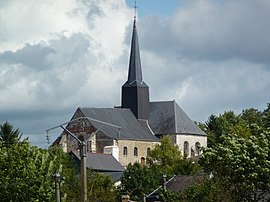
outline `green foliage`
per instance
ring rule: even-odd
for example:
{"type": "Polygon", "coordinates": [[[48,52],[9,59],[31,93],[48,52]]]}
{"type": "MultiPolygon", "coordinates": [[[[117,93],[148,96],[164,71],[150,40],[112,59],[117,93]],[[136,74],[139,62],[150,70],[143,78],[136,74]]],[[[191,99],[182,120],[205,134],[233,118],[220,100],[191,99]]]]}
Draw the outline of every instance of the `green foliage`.
{"type": "Polygon", "coordinates": [[[156,145],[153,150],[149,152],[147,159],[147,165],[143,166],[138,163],[128,165],[121,180],[122,186],[122,192],[126,192],[130,195],[132,200],[142,200],[144,195],[149,194],[161,185],[162,179],[162,175],[165,174],[167,175],[167,179],[171,178],[174,174],[179,175],[192,175],[202,171],[199,165],[196,161],[184,158],[182,158],[181,153],[176,145],[174,145],[169,136],[167,136],[161,139],[161,145],[156,145]]]}
{"type": "Polygon", "coordinates": [[[253,125],[263,126],[263,121],[262,112],[258,111],[257,109],[252,108],[248,109],[242,110],[242,114],[241,112],[240,116],[246,123],[247,127],[251,127],[253,125]]]}
{"type": "Polygon", "coordinates": [[[142,166],[142,165],[138,163],[134,163],[133,165],[131,164],[128,165],[121,180],[122,188],[122,193],[128,193],[131,197],[132,200],[142,200],[145,194],[149,194],[150,193],[157,188],[160,184],[161,176],[162,174],[160,169],[155,165],[150,166],[150,167],[146,166],[142,166]]]}
{"type": "Polygon", "coordinates": [[[251,126],[255,124],[261,124],[261,121],[260,112],[256,111],[257,110],[250,108],[252,109],[243,110],[241,115],[236,116],[233,111],[226,112],[225,113],[218,116],[213,115],[213,114],[209,117],[207,122],[205,124],[205,130],[203,130],[207,133],[208,143],[208,147],[212,147],[216,144],[224,142],[223,141],[223,136],[229,134],[235,134],[240,137],[248,138],[251,134],[251,132],[249,126],[251,126]]]}
{"type": "Polygon", "coordinates": [[[116,191],[111,176],[102,174],[100,174],[91,170],[88,170],[87,174],[88,192],[88,201],[91,202],[109,202],[116,201],[116,191]]]}
{"type": "Polygon", "coordinates": [[[267,107],[263,112],[262,114],[263,126],[266,128],[270,128],[270,102],[269,104],[268,102],[267,107]]]}
{"type": "Polygon", "coordinates": [[[232,135],[226,135],[222,136],[223,142],[216,145],[215,147],[205,150],[200,160],[202,165],[207,172],[213,172],[216,182],[235,198],[242,201],[247,200],[251,200],[251,194],[259,190],[264,191],[269,190],[270,175],[269,177],[270,169],[270,160],[269,156],[270,148],[270,131],[259,127],[255,127],[250,129],[253,134],[245,138],[234,134],[232,135]]]}
{"type": "Polygon", "coordinates": [[[9,147],[11,144],[19,142],[22,136],[22,135],[19,130],[20,129],[13,130],[13,126],[7,122],[6,122],[2,125],[0,125],[0,142],[2,142],[2,145],[6,147],[9,147]]]}
{"type": "MultiPolygon", "coordinates": [[[[53,176],[57,169],[60,171],[62,177],[64,177],[66,181],[62,180],[61,185],[61,191],[62,201],[67,201],[68,193],[70,197],[73,190],[68,187],[75,175],[76,171],[70,160],[68,155],[64,153],[61,148],[51,148],[47,150],[31,146],[27,140],[23,140],[22,142],[18,142],[15,135],[14,141],[7,146],[6,142],[0,142],[0,189],[1,187],[0,197],[2,201],[55,201],[55,185],[53,176]]],[[[17,129],[14,134],[18,134],[17,129]]],[[[78,196],[76,200],[78,200],[78,196]]]]}
{"type": "Polygon", "coordinates": [[[180,164],[180,159],[181,161],[182,157],[180,150],[179,150],[177,145],[174,145],[169,135],[161,138],[161,142],[158,146],[157,144],[154,149],[150,151],[147,157],[147,161],[150,165],[154,163],[159,167],[162,173],[172,176],[174,174],[175,174],[176,167],[180,164]]]}
{"type": "Polygon", "coordinates": [[[184,175],[194,175],[202,172],[202,169],[200,165],[196,159],[189,159],[186,158],[178,160],[174,169],[174,174],[179,176],[184,175]]]}
{"type": "Polygon", "coordinates": [[[208,179],[207,178],[204,182],[197,184],[191,186],[185,189],[178,192],[174,192],[170,190],[161,190],[161,197],[164,202],[172,202],[176,201],[187,202],[214,202],[219,201],[228,202],[232,202],[233,200],[228,193],[224,192],[215,182],[215,181],[208,179]]]}
{"type": "Polygon", "coordinates": [[[48,154],[45,150],[39,149],[36,147],[31,147],[27,141],[23,141],[23,142],[11,144],[8,148],[4,147],[1,142],[0,149],[0,183],[1,191],[0,196],[3,201],[52,201],[54,198],[54,184],[52,178],[54,172],[53,165],[55,162],[51,161],[48,154]]]}

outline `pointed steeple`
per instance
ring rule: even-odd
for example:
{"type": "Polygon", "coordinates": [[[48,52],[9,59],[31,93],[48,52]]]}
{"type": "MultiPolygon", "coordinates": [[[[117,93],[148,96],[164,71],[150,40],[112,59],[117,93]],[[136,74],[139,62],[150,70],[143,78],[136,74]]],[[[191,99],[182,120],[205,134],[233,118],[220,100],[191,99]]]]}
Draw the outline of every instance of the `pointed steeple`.
{"type": "Polygon", "coordinates": [[[134,18],[133,31],[132,36],[131,47],[129,65],[128,79],[127,83],[130,85],[134,83],[135,82],[139,84],[143,84],[142,72],[141,68],[141,64],[140,55],[138,38],[136,26],[136,18],[134,18]]]}
{"type": "Polygon", "coordinates": [[[131,110],[138,120],[139,119],[148,119],[150,110],[149,92],[149,88],[143,80],[142,73],[140,55],[140,51],[139,47],[138,36],[136,26],[136,15],[134,18],[132,37],[130,56],[129,64],[128,77],[127,81],[125,83],[122,87],[122,100],[121,107],[123,108],[127,108],[131,109],[131,110]]]}

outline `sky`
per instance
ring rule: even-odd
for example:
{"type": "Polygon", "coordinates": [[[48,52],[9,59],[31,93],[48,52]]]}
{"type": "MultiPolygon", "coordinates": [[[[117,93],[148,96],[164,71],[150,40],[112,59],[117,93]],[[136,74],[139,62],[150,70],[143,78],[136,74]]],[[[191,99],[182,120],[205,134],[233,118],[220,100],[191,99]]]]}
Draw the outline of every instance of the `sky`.
{"type": "MultiPolygon", "coordinates": [[[[62,130],[57,129],[49,133],[49,142],[47,142],[45,130],[70,120],[77,107],[111,107],[120,105],[121,95],[121,87],[127,79],[131,35],[134,12],[134,1],[128,0],[27,0],[0,1],[0,125],[8,121],[15,129],[19,128],[25,137],[29,137],[31,144],[44,147],[52,143],[62,130]]],[[[211,114],[221,114],[225,111],[233,111],[238,115],[243,109],[252,108],[264,110],[270,101],[270,0],[263,0],[137,0],[137,26],[141,55],[143,78],[150,88],[151,101],[175,100],[193,121],[205,122],[211,114]]]]}

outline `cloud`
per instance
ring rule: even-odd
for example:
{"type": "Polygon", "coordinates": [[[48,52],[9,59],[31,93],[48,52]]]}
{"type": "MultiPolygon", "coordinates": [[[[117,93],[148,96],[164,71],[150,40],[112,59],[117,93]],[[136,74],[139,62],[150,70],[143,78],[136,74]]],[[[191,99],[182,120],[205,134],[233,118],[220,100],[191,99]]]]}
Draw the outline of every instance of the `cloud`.
{"type": "Polygon", "coordinates": [[[1,2],[0,26],[7,29],[0,31],[0,55],[0,91],[1,95],[0,100],[1,122],[7,121],[14,122],[24,130],[28,131],[36,131],[36,127],[43,131],[47,126],[67,121],[67,110],[70,113],[80,106],[110,106],[118,103],[121,75],[125,69],[121,59],[127,47],[123,42],[126,34],[126,26],[131,24],[131,20],[127,21],[132,11],[125,5],[124,1],[73,1],[65,2],[60,0],[56,1],[29,1],[24,4],[19,1],[1,2]],[[18,15],[12,15],[19,10],[18,15]]]}
{"type": "MultiPolygon", "coordinates": [[[[26,133],[33,132],[39,134],[46,129],[68,120],[77,107],[110,107],[120,104],[120,97],[121,85],[125,82],[127,75],[132,26],[133,8],[128,8],[124,0],[72,0],[67,2],[63,0],[52,1],[30,0],[25,3],[18,0],[0,2],[0,86],[0,122],[9,121],[26,133]]],[[[192,1],[184,0],[170,17],[147,15],[142,17],[138,15],[137,25],[140,45],[143,74],[143,78],[150,88],[151,100],[171,100],[175,99],[191,118],[197,121],[205,121],[210,114],[222,113],[226,110],[233,110],[239,112],[243,109],[251,107],[263,109],[269,101],[268,89],[270,85],[269,78],[270,28],[268,19],[270,14],[270,6],[268,0],[238,0],[216,1],[212,0],[192,1]]]]}
{"type": "Polygon", "coordinates": [[[253,62],[264,63],[269,63],[270,45],[269,32],[270,34],[270,22],[266,19],[270,18],[270,3],[266,0],[260,0],[256,1],[250,0],[240,0],[236,1],[232,0],[224,1],[205,0],[197,1],[184,1],[185,5],[177,10],[170,18],[163,20],[152,17],[141,23],[142,27],[142,38],[145,42],[145,48],[157,49],[157,47],[162,47],[161,51],[167,52],[171,49],[170,54],[176,54],[182,56],[191,58],[193,60],[223,60],[237,58],[253,62]],[[166,36],[166,39],[160,40],[161,36],[166,36]],[[150,45],[155,41],[156,45],[150,45]]]}
{"type": "Polygon", "coordinates": [[[176,99],[187,113],[195,120],[204,121],[212,113],[222,113],[226,110],[234,110],[239,113],[242,109],[251,107],[263,109],[269,101],[269,97],[266,93],[269,87],[270,49],[270,25],[268,20],[270,13],[270,2],[265,0],[253,1],[249,0],[245,1],[241,0],[237,1],[222,1],[204,0],[202,1],[184,1],[184,6],[180,7],[173,15],[166,19],[161,19],[155,16],[149,16],[139,22],[139,35],[141,48],[143,49],[142,62],[146,74],[145,79],[152,88],[152,97],[157,100],[172,99],[176,99]],[[157,90],[153,91],[154,86],[157,90]]]}

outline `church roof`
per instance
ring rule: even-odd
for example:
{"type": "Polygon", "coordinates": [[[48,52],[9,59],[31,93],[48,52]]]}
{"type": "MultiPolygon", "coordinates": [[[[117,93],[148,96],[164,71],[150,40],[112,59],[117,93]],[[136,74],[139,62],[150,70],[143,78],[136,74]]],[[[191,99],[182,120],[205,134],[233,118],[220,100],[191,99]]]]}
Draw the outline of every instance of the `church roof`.
{"type": "Polygon", "coordinates": [[[113,139],[130,140],[153,141],[159,142],[159,139],[152,134],[149,130],[145,130],[145,128],[141,126],[139,122],[133,114],[130,109],[114,108],[79,108],[85,117],[89,117],[95,119],[121,127],[120,130],[114,127],[106,125],[101,125],[103,124],[93,121],[89,120],[94,127],[98,129],[102,132],[109,137],[113,139]]]}
{"type": "Polygon", "coordinates": [[[138,40],[138,36],[136,26],[136,20],[134,19],[133,29],[131,45],[130,58],[129,64],[128,79],[124,86],[147,86],[144,82],[143,80],[142,73],[140,55],[139,44],[138,40]]]}
{"type": "Polygon", "coordinates": [[[206,135],[188,116],[179,106],[175,101],[165,101],[161,102],[150,102],[150,109],[149,124],[151,128],[156,135],[159,134],[182,134],[201,135],[205,136],[206,135]]]}

